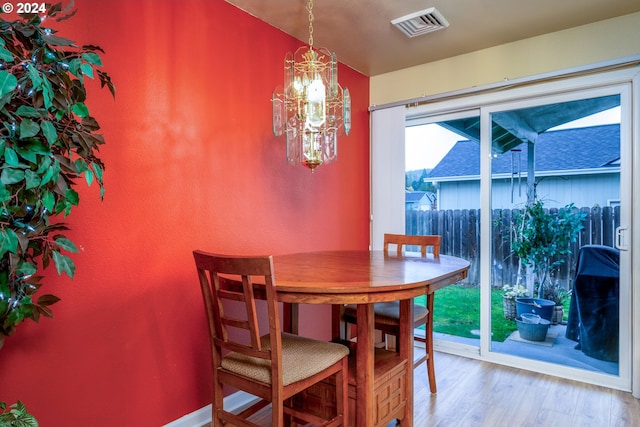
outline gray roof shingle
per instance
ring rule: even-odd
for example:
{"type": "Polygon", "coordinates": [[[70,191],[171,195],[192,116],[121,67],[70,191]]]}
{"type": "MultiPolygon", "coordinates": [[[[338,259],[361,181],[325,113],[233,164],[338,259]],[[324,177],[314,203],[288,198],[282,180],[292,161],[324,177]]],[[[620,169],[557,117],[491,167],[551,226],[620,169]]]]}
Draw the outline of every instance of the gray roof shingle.
{"type": "MultiPolygon", "coordinates": [[[[535,165],[537,171],[575,170],[601,168],[612,164],[620,158],[620,128],[619,124],[597,126],[553,131],[541,133],[535,147],[536,153],[535,165]]],[[[466,140],[457,142],[442,160],[430,171],[428,178],[460,177],[465,176],[476,176],[480,174],[480,153],[479,144],[472,141],[466,140]]],[[[507,173],[512,173],[512,156],[508,152],[493,159],[492,168],[494,174],[507,173]]],[[[527,172],[527,144],[523,143],[516,148],[520,150],[519,163],[521,172],[527,172]]],[[[518,156],[514,156],[513,161],[518,163],[518,156]]],[[[518,171],[517,164],[513,169],[518,171]]]]}

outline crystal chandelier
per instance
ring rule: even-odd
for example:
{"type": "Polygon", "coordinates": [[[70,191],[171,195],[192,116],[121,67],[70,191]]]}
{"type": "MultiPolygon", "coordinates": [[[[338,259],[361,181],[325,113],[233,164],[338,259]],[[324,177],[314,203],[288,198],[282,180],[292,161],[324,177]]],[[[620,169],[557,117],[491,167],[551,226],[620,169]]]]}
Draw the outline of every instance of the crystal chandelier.
{"type": "Polygon", "coordinates": [[[335,54],[323,48],[313,49],[313,1],[309,0],[307,6],[309,21],[309,46],[300,47],[295,53],[288,52],[284,60],[284,88],[279,87],[274,91],[272,99],[272,119],[274,136],[286,135],[287,160],[291,164],[301,164],[313,170],[321,164],[330,162],[337,158],[337,138],[342,129],[348,136],[351,126],[351,101],[348,89],[343,89],[338,82],[338,66],[335,54]]]}

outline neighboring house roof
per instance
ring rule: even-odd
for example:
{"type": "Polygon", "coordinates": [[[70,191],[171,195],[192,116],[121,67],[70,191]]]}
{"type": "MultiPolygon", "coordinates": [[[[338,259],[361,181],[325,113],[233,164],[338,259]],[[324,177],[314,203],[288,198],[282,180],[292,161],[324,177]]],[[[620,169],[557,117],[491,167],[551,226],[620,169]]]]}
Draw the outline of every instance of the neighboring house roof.
{"type": "Polygon", "coordinates": [[[435,199],[435,193],[431,192],[417,191],[405,191],[405,203],[418,203],[422,201],[422,199],[426,197],[425,203],[426,202],[434,203],[435,199]]]}
{"type": "Polygon", "coordinates": [[[405,194],[405,203],[409,203],[418,202],[424,197],[425,193],[426,192],[420,191],[406,191],[405,194]]]}
{"type": "MultiPolygon", "coordinates": [[[[620,152],[620,124],[612,124],[590,127],[551,131],[540,134],[535,146],[535,172],[541,172],[594,169],[619,166],[620,152]]],[[[442,178],[480,176],[480,149],[479,144],[473,141],[466,140],[457,142],[447,154],[430,172],[427,179],[442,178]]],[[[495,158],[492,162],[492,169],[494,174],[508,174],[519,171],[524,174],[527,170],[527,154],[528,144],[523,143],[511,151],[517,154],[509,155],[508,152],[495,158]],[[519,156],[515,150],[521,150],[519,156]]]]}

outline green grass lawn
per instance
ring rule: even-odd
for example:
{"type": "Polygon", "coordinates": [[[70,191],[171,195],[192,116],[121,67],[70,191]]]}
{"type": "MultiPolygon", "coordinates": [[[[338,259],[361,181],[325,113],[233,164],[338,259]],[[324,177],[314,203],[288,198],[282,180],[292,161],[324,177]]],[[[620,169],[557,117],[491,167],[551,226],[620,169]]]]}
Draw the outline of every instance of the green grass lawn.
{"type": "MultiPolygon", "coordinates": [[[[471,338],[479,338],[480,322],[480,291],[478,287],[467,286],[460,284],[448,286],[435,292],[434,331],[447,334],[471,338]]],[[[491,298],[492,302],[492,340],[502,342],[517,328],[515,320],[504,319],[502,293],[501,289],[493,289],[491,298]]],[[[425,297],[421,297],[423,305],[425,297]]]]}

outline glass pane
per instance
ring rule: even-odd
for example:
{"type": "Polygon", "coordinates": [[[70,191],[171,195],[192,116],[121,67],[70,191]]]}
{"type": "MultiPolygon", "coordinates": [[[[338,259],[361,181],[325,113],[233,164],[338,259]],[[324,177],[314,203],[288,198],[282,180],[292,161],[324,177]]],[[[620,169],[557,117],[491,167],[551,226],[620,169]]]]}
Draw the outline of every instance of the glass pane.
{"type": "MultiPolygon", "coordinates": [[[[614,375],[618,375],[618,297],[606,302],[609,306],[587,307],[585,301],[595,298],[596,294],[582,295],[583,316],[582,327],[587,324],[588,311],[598,310],[608,324],[604,326],[590,321],[587,329],[576,326],[579,310],[570,304],[582,290],[575,286],[580,278],[576,273],[576,265],[581,248],[587,245],[603,245],[613,250],[615,229],[620,223],[620,96],[615,95],[499,112],[491,115],[491,144],[492,268],[491,351],[614,375]],[[616,342],[611,344],[605,337],[616,342]]],[[[604,279],[601,284],[614,293],[613,283],[606,284],[604,279]]]]}
{"type": "MultiPolygon", "coordinates": [[[[479,183],[479,163],[480,159],[479,138],[479,116],[445,121],[406,128],[405,138],[406,192],[405,196],[406,234],[415,235],[438,235],[442,237],[440,254],[461,257],[471,262],[468,279],[458,284],[448,286],[435,292],[434,327],[435,338],[479,346],[480,313],[479,262],[479,208],[480,204],[479,183]],[[451,182],[450,177],[457,176],[461,158],[465,159],[474,167],[473,176],[451,182]]],[[[419,297],[416,301],[424,305],[426,297],[419,297]]],[[[424,334],[423,330],[416,330],[416,335],[424,334]]]]}

